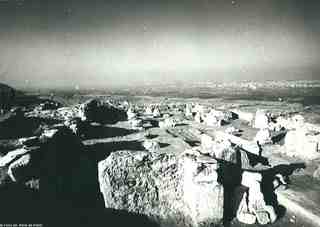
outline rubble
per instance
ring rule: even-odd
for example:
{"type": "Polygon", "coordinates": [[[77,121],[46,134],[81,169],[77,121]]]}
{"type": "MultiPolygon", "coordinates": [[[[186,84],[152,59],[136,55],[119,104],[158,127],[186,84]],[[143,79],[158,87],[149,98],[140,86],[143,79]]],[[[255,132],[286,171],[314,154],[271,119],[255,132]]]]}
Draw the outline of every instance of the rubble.
{"type": "Polygon", "coordinates": [[[318,134],[314,135],[310,135],[306,129],[302,128],[294,130],[292,130],[288,131],[285,137],[285,145],[284,143],[285,149],[285,153],[290,156],[294,156],[302,158],[308,160],[312,160],[320,157],[319,146],[320,139],[320,135],[318,134]]]}
{"type": "Polygon", "coordinates": [[[156,151],[160,149],[160,145],[159,142],[152,140],[145,140],[143,143],[143,147],[147,150],[151,152],[152,152],[156,151]]]}
{"type": "Polygon", "coordinates": [[[173,118],[167,118],[163,121],[160,121],[159,123],[159,127],[162,128],[172,128],[176,126],[176,120],[173,118]]]}
{"type": "Polygon", "coordinates": [[[73,118],[66,120],[64,123],[64,125],[71,129],[74,134],[81,136],[84,134],[84,130],[85,126],[86,123],[84,122],[79,118],[73,118]]]}
{"type": "Polygon", "coordinates": [[[129,121],[129,122],[133,128],[139,129],[140,128],[143,126],[143,120],[138,118],[134,118],[129,121]]]}
{"type": "Polygon", "coordinates": [[[205,107],[203,105],[197,104],[193,107],[192,112],[194,113],[198,113],[202,115],[204,115],[205,111],[205,107]]]}
{"type": "Polygon", "coordinates": [[[232,113],[227,111],[223,111],[212,109],[211,109],[209,113],[205,115],[204,120],[205,123],[209,126],[221,126],[226,124],[230,122],[231,119],[232,121],[232,113]]]}
{"type": "Polygon", "coordinates": [[[293,130],[305,128],[303,129],[311,131],[313,130],[318,131],[320,131],[320,130],[319,126],[316,126],[312,124],[305,122],[304,116],[297,114],[290,117],[286,117],[288,118],[281,116],[277,117],[276,120],[275,127],[280,128],[284,128],[288,130],[293,130]]]}
{"type": "Polygon", "coordinates": [[[241,130],[236,128],[232,126],[225,129],[225,131],[226,133],[237,136],[240,136],[241,130]]]}
{"type": "Polygon", "coordinates": [[[204,118],[204,120],[203,120],[206,125],[211,126],[221,126],[222,124],[222,119],[219,118],[219,117],[209,113],[210,114],[207,114],[204,118]]]}
{"type": "Polygon", "coordinates": [[[164,119],[166,119],[170,118],[170,114],[169,113],[165,113],[163,116],[164,119]]]}
{"type": "Polygon", "coordinates": [[[51,110],[55,110],[61,107],[62,105],[59,103],[51,100],[47,100],[39,104],[36,108],[40,111],[51,110]]]}
{"type": "MultiPolygon", "coordinates": [[[[275,142],[275,137],[286,134],[283,147],[276,145],[279,150],[283,149],[285,154],[309,160],[320,158],[319,146],[320,136],[317,125],[307,123],[302,115],[280,115],[276,118],[261,110],[256,111],[256,115],[238,110],[228,111],[227,108],[211,109],[212,104],[198,105],[193,108],[191,104],[161,102],[156,104],[135,104],[117,101],[111,102],[94,99],[78,105],[60,108],[40,105],[25,114],[26,118],[35,116],[58,120],[58,122],[47,124],[40,130],[29,137],[17,139],[18,148],[6,150],[0,158],[0,166],[5,173],[6,180],[11,179],[10,183],[28,185],[39,188],[40,181],[46,198],[61,198],[81,202],[83,185],[86,185],[86,168],[91,165],[87,156],[82,155],[83,151],[110,147],[102,157],[109,156],[98,164],[100,190],[103,196],[105,207],[132,212],[147,216],[163,226],[208,226],[220,223],[229,203],[224,200],[234,191],[228,187],[244,187],[244,193],[238,194],[240,205],[233,213],[240,222],[248,224],[271,224],[278,218],[274,208],[266,203],[266,198],[261,189],[262,175],[255,171],[260,168],[270,169],[262,163],[257,167],[249,161],[260,161],[262,150],[272,148],[271,144],[275,142]],[[98,138],[86,138],[83,145],[81,137],[87,125],[96,126],[98,138]],[[122,120],[114,128],[116,136],[110,138],[101,128],[122,120]],[[229,178],[231,186],[220,180],[225,176],[229,178]],[[143,132],[131,134],[132,128],[142,130],[143,132]],[[245,126],[242,121],[248,122],[252,127],[245,126]],[[220,127],[229,122],[231,127],[220,127]],[[166,146],[163,141],[168,142],[168,149],[162,149],[166,146]],[[131,151],[131,144],[139,143],[139,147],[134,145],[131,151]],[[41,170],[35,174],[33,167],[41,170]],[[251,127],[260,129],[253,139],[254,134],[257,130],[251,127]],[[194,121],[201,124],[189,121],[194,115],[194,121]],[[237,117],[241,120],[232,122],[237,117]],[[271,146],[259,146],[269,144],[271,146]]],[[[270,183],[275,188],[287,184],[282,175],[275,174],[276,179],[270,183]]],[[[314,178],[319,179],[320,168],[313,173],[314,178]]],[[[101,159],[100,154],[94,154],[94,163],[101,159]]]]}

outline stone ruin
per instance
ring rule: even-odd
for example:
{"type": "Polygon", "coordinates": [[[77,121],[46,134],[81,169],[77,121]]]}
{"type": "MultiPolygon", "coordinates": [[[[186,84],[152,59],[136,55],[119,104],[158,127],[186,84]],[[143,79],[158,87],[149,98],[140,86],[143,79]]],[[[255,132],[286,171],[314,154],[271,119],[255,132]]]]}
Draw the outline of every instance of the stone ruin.
{"type": "Polygon", "coordinates": [[[320,139],[320,128],[315,125],[305,122],[304,116],[297,114],[290,117],[277,116],[274,123],[269,123],[269,129],[262,129],[257,133],[256,140],[265,141],[260,144],[270,143],[270,139],[272,132],[276,132],[279,134],[283,134],[283,146],[281,151],[287,155],[296,157],[300,158],[304,160],[312,160],[316,159],[320,157],[319,147],[320,139]]]}
{"type": "Polygon", "coordinates": [[[132,212],[146,215],[157,222],[162,226],[209,226],[212,224],[220,223],[223,218],[223,186],[217,182],[217,176],[216,169],[218,164],[214,161],[209,162],[197,161],[197,157],[185,155],[180,156],[156,152],[157,153],[142,152],[120,151],[111,154],[106,160],[100,162],[98,166],[100,187],[107,208],[122,209],[132,212]]]}
{"type": "Polygon", "coordinates": [[[208,226],[221,224],[226,218],[226,207],[233,207],[236,211],[235,216],[241,222],[248,224],[258,223],[263,224],[273,223],[277,218],[276,207],[265,202],[265,194],[261,191],[263,176],[258,172],[250,172],[251,164],[246,152],[236,147],[227,139],[220,135],[214,138],[202,133],[201,138],[201,146],[187,150],[179,154],[171,153],[162,153],[157,147],[156,141],[146,140],[143,144],[147,151],[120,151],[112,153],[107,159],[100,161],[98,165],[100,188],[103,195],[106,208],[120,209],[148,216],[162,226],[208,226]],[[225,201],[225,184],[230,192],[230,185],[240,202],[229,204],[231,200],[225,201]],[[237,192],[237,188],[242,188],[242,193],[237,192]]]}
{"type": "MultiPolygon", "coordinates": [[[[142,144],[146,151],[116,151],[98,164],[100,190],[103,195],[105,207],[146,215],[162,226],[208,226],[219,224],[225,219],[226,193],[229,187],[221,178],[230,177],[231,181],[238,178],[232,176],[235,172],[241,174],[240,182],[236,184],[235,193],[239,198],[239,203],[236,207],[235,217],[242,223],[251,224],[257,223],[262,224],[273,223],[277,218],[276,207],[266,203],[264,194],[261,189],[263,175],[257,172],[250,171],[251,165],[247,153],[259,154],[260,149],[256,142],[261,145],[272,143],[272,127],[277,127],[286,121],[280,119],[273,124],[270,120],[270,116],[263,111],[257,111],[256,117],[252,119],[253,126],[260,130],[252,141],[247,141],[237,136],[240,130],[230,127],[223,132],[216,132],[213,137],[200,132],[196,133],[200,140],[201,144],[179,154],[173,153],[161,153],[159,141],[147,138],[142,144]],[[237,169],[229,169],[229,165],[242,167],[237,169]],[[240,187],[242,192],[237,191],[240,187]]],[[[13,182],[22,182],[27,185],[34,176],[42,177],[40,184],[45,186],[47,195],[59,196],[66,183],[68,189],[65,193],[70,195],[81,188],[81,184],[69,184],[71,173],[64,179],[64,183],[59,184],[64,170],[70,171],[69,163],[73,163],[72,156],[77,157],[83,148],[80,138],[81,134],[81,122],[101,122],[102,117],[112,119],[104,122],[114,122],[125,117],[134,129],[143,128],[143,117],[138,118],[134,110],[129,108],[127,112],[110,104],[93,101],[89,101],[79,107],[79,118],[67,118],[63,125],[57,128],[45,129],[39,137],[32,137],[20,140],[21,148],[9,152],[4,156],[0,158],[0,167],[6,169],[6,177],[13,182]],[[43,150],[50,150],[51,155],[45,156],[43,164],[34,155],[42,157],[43,150]],[[35,172],[35,168],[40,166],[45,175],[35,172]],[[49,188],[51,183],[58,185],[53,191],[49,188]],[[57,160],[65,160],[60,171],[60,164],[57,160]],[[66,150],[63,143],[70,143],[66,150]],[[71,153],[64,152],[70,148],[71,153]],[[46,168],[47,164],[51,169],[46,168]]],[[[319,157],[319,134],[313,132],[305,127],[303,118],[296,116],[288,119],[295,124],[286,123],[289,130],[285,138],[285,144],[286,152],[308,159],[313,159],[319,157]]],[[[231,119],[228,113],[221,111],[212,111],[207,115],[203,115],[203,110],[198,106],[195,119],[206,124],[219,125],[222,121],[231,119]],[[211,123],[207,116],[214,118],[211,123]]],[[[165,120],[159,122],[159,128],[175,127],[177,123],[174,118],[164,115],[165,120]]],[[[156,108],[148,115],[160,116],[160,110],[156,108]]],[[[88,164],[80,158],[75,166],[88,164]]],[[[314,177],[319,178],[320,170],[316,170],[314,177]]],[[[79,179],[82,174],[76,174],[79,179]]],[[[80,192],[77,198],[81,199],[80,192]]]]}

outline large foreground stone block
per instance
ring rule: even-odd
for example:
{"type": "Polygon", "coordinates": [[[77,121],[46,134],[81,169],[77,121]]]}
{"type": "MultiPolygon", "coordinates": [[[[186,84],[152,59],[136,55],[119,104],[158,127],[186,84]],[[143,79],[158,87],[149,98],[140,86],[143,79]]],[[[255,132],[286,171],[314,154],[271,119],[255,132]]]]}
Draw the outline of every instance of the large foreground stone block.
{"type": "Polygon", "coordinates": [[[183,156],[179,157],[173,154],[155,153],[131,151],[120,151],[112,153],[107,159],[98,163],[100,189],[104,197],[105,207],[110,208],[125,210],[146,215],[160,224],[160,226],[206,226],[219,223],[223,217],[223,187],[217,183],[217,174],[214,168],[215,165],[210,165],[197,162],[196,159],[183,156]]]}

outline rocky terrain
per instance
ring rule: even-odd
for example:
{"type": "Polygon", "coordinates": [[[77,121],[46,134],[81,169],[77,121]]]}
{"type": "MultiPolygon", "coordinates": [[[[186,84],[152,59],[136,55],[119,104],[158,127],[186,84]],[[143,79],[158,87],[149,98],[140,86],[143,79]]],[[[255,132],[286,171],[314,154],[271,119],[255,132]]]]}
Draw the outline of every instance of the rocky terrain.
{"type": "Polygon", "coordinates": [[[292,197],[303,203],[314,195],[313,200],[318,201],[318,195],[310,193],[317,190],[320,177],[320,134],[319,115],[310,106],[306,107],[301,103],[278,100],[264,101],[225,99],[172,98],[140,96],[115,96],[77,97],[78,102],[55,97],[32,97],[14,101],[15,105],[3,111],[0,123],[0,195],[2,204],[1,213],[7,223],[52,223],[90,226],[105,223],[121,226],[237,226],[248,225],[293,226],[315,224],[319,213],[316,204],[311,208],[313,220],[304,216],[306,211],[296,213],[283,203],[284,199],[292,197]],[[309,193],[298,189],[302,186],[310,188],[309,193]]]}

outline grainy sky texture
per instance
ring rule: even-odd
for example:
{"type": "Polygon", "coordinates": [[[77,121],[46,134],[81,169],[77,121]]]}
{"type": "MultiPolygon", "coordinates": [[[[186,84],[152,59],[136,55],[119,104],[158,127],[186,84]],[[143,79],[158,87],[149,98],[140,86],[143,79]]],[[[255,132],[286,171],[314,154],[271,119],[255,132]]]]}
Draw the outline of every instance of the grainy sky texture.
{"type": "Polygon", "coordinates": [[[320,0],[232,0],[138,0],[100,0],[0,0],[0,81],[17,87],[43,87],[102,87],[143,83],[207,81],[289,79],[320,79],[320,0]]]}

